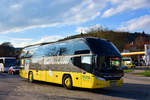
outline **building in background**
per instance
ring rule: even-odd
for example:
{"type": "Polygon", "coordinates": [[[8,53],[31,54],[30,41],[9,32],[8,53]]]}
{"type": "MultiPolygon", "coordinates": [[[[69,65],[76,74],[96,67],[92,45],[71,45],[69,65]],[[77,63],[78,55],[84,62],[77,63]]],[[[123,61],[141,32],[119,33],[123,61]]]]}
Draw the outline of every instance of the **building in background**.
{"type": "Polygon", "coordinates": [[[146,62],[146,65],[149,66],[150,64],[150,44],[146,44],[145,47],[145,57],[144,58],[146,62]]]}

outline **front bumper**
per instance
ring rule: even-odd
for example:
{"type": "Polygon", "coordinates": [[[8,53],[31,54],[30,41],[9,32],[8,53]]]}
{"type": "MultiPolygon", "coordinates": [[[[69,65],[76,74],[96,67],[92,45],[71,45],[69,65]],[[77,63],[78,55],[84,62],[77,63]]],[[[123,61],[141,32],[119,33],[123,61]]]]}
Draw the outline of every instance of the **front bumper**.
{"type": "Polygon", "coordinates": [[[106,81],[105,79],[101,78],[95,78],[94,83],[92,88],[100,88],[113,87],[117,87],[122,85],[123,83],[123,78],[122,78],[119,80],[108,80],[106,81]]]}

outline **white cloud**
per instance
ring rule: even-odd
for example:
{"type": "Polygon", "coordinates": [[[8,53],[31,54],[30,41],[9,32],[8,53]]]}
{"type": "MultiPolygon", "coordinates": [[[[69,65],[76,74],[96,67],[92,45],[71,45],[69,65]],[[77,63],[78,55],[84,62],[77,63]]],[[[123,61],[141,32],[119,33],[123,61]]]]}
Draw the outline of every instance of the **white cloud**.
{"type": "Polygon", "coordinates": [[[55,35],[51,36],[47,36],[43,37],[38,41],[33,44],[39,43],[48,42],[52,42],[56,41],[60,39],[63,39],[64,37],[58,35],[55,35]]]}
{"type": "Polygon", "coordinates": [[[10,38],[9,41],[16,47],[24,47],[29,45],[41,43],[48,42],[53,42],[58,40],[64,38],[64,37],[57,35],[53,35],[51,36],[47,36],[40,38],[42,39],[36,40],[28,38],[10,38]]]}
{"type": "Polygon", "coordinates": [[[13,4],[15,5],[11,5],[10,8],[14,9],[18,9],[22,7],[22,6],[18,4],[13,4]]]}
{"type": "Polygon", "coordinates": [[[121,2],[123,0],[109,0],[109,2],[113,3],[111,4],[116,4],[121,2]]]}
{"type": "Polygon", "coordinates": [[[56,0],[12,0],[13,1],[7,0],[1,0],[0,7],[1,7],[0,12],[1,16],[0,17],[0,33],[4,33],[17,32],[29,29],[38,28],[48,27],[59,26],[70,25],[74,24],[78,24],[89,21],[94,19],[98,16],[100,15],[100,10],[104,8],[106,4],[106,1],[102,0],[68,0],[60,0],[62,1],[56,0]]]}
{"type": "Polygon", "coordinates": [[[150,8],[150,1],[148,0],[119,0],[122,2],[120,2],[117,0],[111,0],[112,3],[118,3],[117,6],[118,7],[113,7],[105,11],[102,16],[103,18],[112,16],[118,13],[120,13],[124,11],[128,11],[129,9],[129,11],[136,10],[142,8],[150,8]]]}
{"type": "Polygon", "coordinates": [[[78,27],[76,30],[76,32],[80,33],[83,32],[81,33],[86,33],[92,30],[95,30],[99,28],[101,29],[102,27],[100,25],[96,24],[97,25],[93,25],[88,27],[78,27]]]}
{"type": "Polygon", "coordinates": [[[80,32],[85,33],[86,33],[88,29],[88,27],[78,27],[75,31],[79,33],[82,33],[80,32]]]}
{"type": "Polygon", "coordinates": [[[30,44],[32,44],[33,40],[32,39],[22,38],[10,38],[9,42],[10,41],[15,47],[22,47],[26,46],[30,44]]]}
{"type": "Polygon", "coordinates": [[[128,31],[132,31],[137,30],[144,31],[150,33],[150,27],[149,29],[150,23],[150,15],[145,15],[143,16],[142,16],[138,18],[132,19],[126,22],[122,25],[121,26],[118,30],[128,31]]]}

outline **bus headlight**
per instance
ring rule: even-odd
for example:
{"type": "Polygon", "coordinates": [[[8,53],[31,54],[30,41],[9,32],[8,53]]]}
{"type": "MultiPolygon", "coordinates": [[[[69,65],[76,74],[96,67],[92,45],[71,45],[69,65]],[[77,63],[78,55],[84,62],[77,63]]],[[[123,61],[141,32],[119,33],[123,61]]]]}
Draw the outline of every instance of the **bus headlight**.
{"type": "Polygon", "coordinates": [[[95,75],[96,79],[106,81],[105,79],[97,76],[96,77],[95,75]]]}

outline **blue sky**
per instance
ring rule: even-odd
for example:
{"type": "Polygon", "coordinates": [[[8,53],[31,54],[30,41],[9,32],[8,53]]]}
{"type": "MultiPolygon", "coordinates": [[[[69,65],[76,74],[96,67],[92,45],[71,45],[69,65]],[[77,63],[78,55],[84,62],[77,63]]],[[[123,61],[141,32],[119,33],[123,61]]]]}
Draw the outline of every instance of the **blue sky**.
{"type": "Polygon", "coordinates": [[[0,7],[0,43],[6,42],[10,42],[16,47],[22,47],[28,45],[42,42],[55,41],[62,38],[73,35],[78,34],[82,31],[83,32],[87,32],[89,29],[94,28],[102,27],[118,31],[140,32],[144,31],[150,35],[150,0],[1,0],[0,7]]]}

